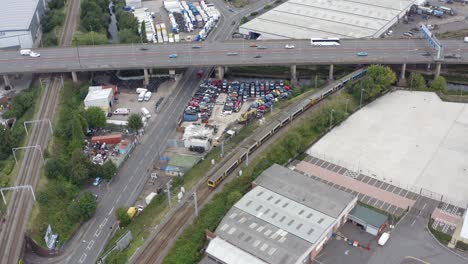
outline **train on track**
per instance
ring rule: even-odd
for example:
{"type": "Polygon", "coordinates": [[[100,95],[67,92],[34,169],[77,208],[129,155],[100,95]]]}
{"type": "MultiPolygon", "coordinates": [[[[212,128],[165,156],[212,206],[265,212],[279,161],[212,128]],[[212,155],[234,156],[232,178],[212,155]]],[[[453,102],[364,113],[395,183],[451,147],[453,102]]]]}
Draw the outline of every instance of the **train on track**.
{"type": "Polygon", "coordinates": [[[243,141],[240,148],[230,156],[230,159],[219,169],[217,173],[211,176],[208,180],[208,186],[215,188],[231,173],[243,162],[247,160],[248,164],[248,157],[260,146],[279,130],[288,124],[304,112],[325,98],[344,87],[347,82],[358,79],[364,75],[367,71],[367,68],[362,68],[336,81],[326,89],[323,89],[320,93],[316,93],[300,102],[294,106],[280,114],[276,115],[274,120],[264,127],[260,132],[255,134],[254,136],[243,141]]]}

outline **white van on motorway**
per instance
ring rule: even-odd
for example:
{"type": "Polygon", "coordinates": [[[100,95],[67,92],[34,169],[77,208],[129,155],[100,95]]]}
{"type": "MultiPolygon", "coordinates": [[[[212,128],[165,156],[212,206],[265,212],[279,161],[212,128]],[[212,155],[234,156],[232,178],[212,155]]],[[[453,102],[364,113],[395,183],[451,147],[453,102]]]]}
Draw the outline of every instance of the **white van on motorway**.
{"type": "Polygon", "coordinates": [[[32,50],[30,49],[21,49],[20,52],[21,55],[24,56],[29,56],[32,52],[32,50]]]}
{"type": "Polygon", "coordinates": [[[378,241],[378,245],[383,246],[386,244],[390,236],[391,235],[387,232],[384,232],[380,237],[378,241]]]}
{"type": "Polygon", "coordinates": [[[148,91],[147,91],[144,96],[144,100],[147,101],[149,101],[152,95],[152,92],[148,91]]]}
{"type": "Polygon", "coordinates": [[[145,93],[147,92],[141,92],[138,97],[138,102],[143,102],[144,98],[145,98],[145,93]]]}
{"type": "Polygon", "coordinates": [[[468,37],[464,37],[464,42],[467,43],[468,43],[468,37]]]}

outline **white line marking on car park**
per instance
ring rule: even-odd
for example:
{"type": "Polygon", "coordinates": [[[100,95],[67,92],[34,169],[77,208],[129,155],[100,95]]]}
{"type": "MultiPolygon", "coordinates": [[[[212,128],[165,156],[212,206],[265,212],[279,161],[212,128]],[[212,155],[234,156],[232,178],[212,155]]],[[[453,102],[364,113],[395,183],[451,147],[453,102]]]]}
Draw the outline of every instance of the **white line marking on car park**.
{"type": "Polygon", "coordinates": [[[94,243],[94,240],[91,240],[88,244],[87,249],[89,250],[93,247],[94,243]]]}
{"type": "Polygon", "coordinates": [[[94,235],[95,237],[99,237],[100,233],[101,233],[101,229],[97,229],[94,235]]]}
{"type": "Polygon", "coordinates": [[[80,258],[79,261],[81,263],[83,263],[87,256],[87,254],[83,253],[80,258]]]}

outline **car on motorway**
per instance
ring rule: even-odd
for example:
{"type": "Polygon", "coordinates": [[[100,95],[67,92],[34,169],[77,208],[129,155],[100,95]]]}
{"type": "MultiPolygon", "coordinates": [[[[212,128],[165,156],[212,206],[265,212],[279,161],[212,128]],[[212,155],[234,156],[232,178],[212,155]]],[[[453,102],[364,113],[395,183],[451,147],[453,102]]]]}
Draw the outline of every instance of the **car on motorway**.
{"type": "Polygon", "coordinates": [[[146,47],[140,47],[139,50],[141,51],[145,51],[149,49],[146,47]]]}
{"type": "Polygon", "coordinates": [[[255,55],[257,56],[254,56],[254,58],[261,58],[263,56],[259,55],[255,55]]]}
{"type": "Polygon", "coordinates": [[[199,49],[202,47],[198,45],[194,45],[196,46],[192,46],[192,49],[199,49]]]}
{"type": "Polygon", "coordinates": [[[404,35],[402,36],[409,37],[411,37],[409,38],[413,37],[413,33],[411,32],[406,32],[402,34],[404,35]]]}
{"type": "Polygon", "coordinates": [[[253,43],[248,46],[252,47],[257,47],[257,44],[253,43]]]}
{"type": "Polygon", "coordinates": [[[294,45],[286,44],[285,47],[285,49],[293,49],[296,47],[294,45]]]}
{"type": "Polygon", "coordinates": [[[257,49],[267,49],[267,47],[265,46],[257,46],[257,49]]]}
{"type": "Polygon", "coordinates": [[[236,52],[229,52],[225,54],[228,56],[235,56],[239,54],[236,52]]]}
{"type": "Polygon", "coordinates": [[[361,57],[368,56],[368,53],[364,51],[360,51],[356,53],[356,55],[361,57]]]}
{"type": "Polygon", "coordinates": [[[20,55],[25,56],[30,55],[32,51],[33,50],[27,49],[21,49],[20,51],[20,55]]]}
{"type": "Polygon", "coordinates": [[[40,53],[34,52],[32,52],[28,55],[31,57],[40,57],[40,53]]]}
{"type": "Polygon", "coordinates": [[[454,53],[452,54],[446,54],[444,57],[444,58],[449,59],[461,59],[461,55],[460,54],[456,54],[454,53]]]}
{"type": "Polygon", "coordinates": [[[421,56],[428,57],[432,56],[433,55],[429,52],[427,52],[422,54],[421,55],[421,56]]]}
{"type": "Polygon", "coordinates": [[[93,183],[93,186],[98,186],[102,181],[103,180],[99,177],[96,177],[93,183]]]}
{"type": "Polygon", "coordinates": [[[176,54],[171,54],[170,53],[169,58],[177,58],[178,55],[176,54]]]}

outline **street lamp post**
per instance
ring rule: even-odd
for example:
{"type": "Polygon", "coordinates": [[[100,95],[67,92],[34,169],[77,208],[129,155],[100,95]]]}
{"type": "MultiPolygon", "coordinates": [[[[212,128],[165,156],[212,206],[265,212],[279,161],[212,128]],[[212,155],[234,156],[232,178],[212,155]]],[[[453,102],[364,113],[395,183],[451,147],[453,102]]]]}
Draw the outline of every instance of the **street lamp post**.
{"type": "Polygon", "coordinates": [[[363,93],[364,89],[361,89],[360,102],[360,107],[359,107],[361,110],[362,105],[363,93]]]}
{"type": "Polygon", "coordinates": [[[332,109],[330,113],[330,121],[329,130],[331,130],[332,126],[333,116],[333,112],[336,110],[332,109]]]}

